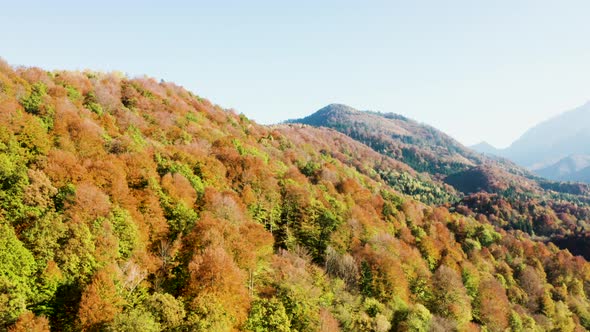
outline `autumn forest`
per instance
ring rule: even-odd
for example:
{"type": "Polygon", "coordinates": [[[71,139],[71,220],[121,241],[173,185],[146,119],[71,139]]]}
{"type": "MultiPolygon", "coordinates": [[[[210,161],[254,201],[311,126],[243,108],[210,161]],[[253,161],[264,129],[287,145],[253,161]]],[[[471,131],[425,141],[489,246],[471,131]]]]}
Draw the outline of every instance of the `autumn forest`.
{"type": "Polygon", "coordinates": [[[269,126],[259,125],[238,112],[225,109],[175,84],[146,77],[131,78],[121,74],[86,71],[49,71],[32,67],[14,67],[0,60],[0,330],[17,331],[352,331],[582,331],[590,329],[590,255],[585,249],[590,228],[590,191],[586,185],[545,181],[506,161],[488,158],[466,149],[437,131],[393,114],[361,113],[335,106],[310,119],[269,126]]]}

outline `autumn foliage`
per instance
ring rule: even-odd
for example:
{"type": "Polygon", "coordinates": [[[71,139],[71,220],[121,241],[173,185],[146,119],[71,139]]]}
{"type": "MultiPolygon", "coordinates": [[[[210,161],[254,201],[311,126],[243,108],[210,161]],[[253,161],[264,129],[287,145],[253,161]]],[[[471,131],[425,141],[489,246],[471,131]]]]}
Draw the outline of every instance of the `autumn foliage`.
{"type": "Polygon", "coordinates": [[[177,85],[143,77],[133,79],[114,73],[45,71],[37,68],[13,68],[0,61],[0,328],[12,331],[236,331],[432,331],[486,329],[490,331],[552,330],[571,331],[590,329],[590,263],[537,238],[533,234],[557,233],[562,226],[572,227],[587,213],[566,203],[521,205],[487,196],[473,196],[439,207],[432,204],[456,201],[457,192],[333,130],[297,125],[261,126],[232,111],[225,110],[177,85]]]}

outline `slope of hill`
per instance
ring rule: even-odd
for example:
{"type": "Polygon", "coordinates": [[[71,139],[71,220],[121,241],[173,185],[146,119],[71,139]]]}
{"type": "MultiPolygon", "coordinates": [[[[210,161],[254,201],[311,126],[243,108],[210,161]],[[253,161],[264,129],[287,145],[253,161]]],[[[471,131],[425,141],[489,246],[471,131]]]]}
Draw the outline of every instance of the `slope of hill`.
{"type": "Polygon", "coordinates": [[[590,202],[590,188],[584,184],[552,182],[538,177],[500,157],[479,155],[465,148],[441,132],[433,128],[419,124],[400,115],[358,111],[347,106],[335,104],[330,105],[303,119],[289,121],[333,128],[371,147],[383,155],[392,157],[411,166],[436,179],[440,179],[451,186],[459,193],[460,199],[456,201],[449,201],[445,204],[465,215],[488,217],[491,223],[508,230],[518,229],[526,232],[532,236],[541,236],[546,239],[554,240],[561,244],[566,243],[563,239],[584,236],[586,229],[578,227],[569,217],[573,214],[584,216],[590,202]],[[442,165],[451,158],[465,162],[455,163],[454,174],[440,174],[442,167],[431,167],[431,165],[442,165]],[[410,158],[402,153],[390,153],[397,150],[413,151],[410,158]],[[482,200],[489,202],[484,214],[480,213],[482,200]],[[568,213],[563,213],[560,203],[565,201],[568,205],[568,213]]]}
{"type": "MultiPolygon", "coordinates": [[[[434,178],[443,180],[450,175],[468,171],[475,167],[480,167],[496,169],[500,172],[486,172],[481,174],[489,176],[508,173],[520,178],[519,181],[511,181],[512,185],[524,184],[527,190],[535,186],[531,179],[532,175],[524,169],[515,165],[508,161],[494,156],[483,156],[465,147],[447,135],[432,127],[417,122],[397,114],[359,111],[347,106],[338,104],[331,104],[303,119],[289,120],[290,123],[301,123],[316,126],[322,126],[335,129],[369,146],[381,154],[389,156],[406,164],[418,172],[426,173],[434,178]]],[[[505,180],[502,176],[488,180],[499,184],[505,180]]]]}
{"type": "MultiPolygon", "coordinates": [[[[337,159],[341,162],[355,168],[359,172],[374,179],[384,182],[400,193],[427,204],[443,204],[458,201],[458,194],[455,189],[443,182],[432,178],[427,174],[419,174],[407,165],[387,156],[382,155],[363,144],[339,132],[323,127],[313,127],[302,125],[278,125],[272,127],[289,136],[295,143],[303,145],[302,141],[323,153],[337,159]]],[[[320,165],[306,165],[307,169],[317,169],[320,165]]]]}
{"type": "Polygon", "coordinates": [[[445,182],[449,184],[461,192],[468,194],[482,191],[492,193],[502,192],[512,188],[518,189],[519,191],[533,193],[537,193],[542,190],[538,183],[532,180],[511,174],[498,167],[488,166],[479,166],[450,175],[445,178],[445,182]]]}
{"type": "MultiPolygon", "coordinates": [[[[490,218],[508,218],[490,202],[479,200],[482,209],[461,214],[417,201],[392,189],[398,180],[383,175],[401,170],[418,180],[415,172],[333,131],[301,126],[265,127],[217,106],[173,84],[146,78],[129,79],[120,75],[89,72],[48,72],[35,68],[13,68],[0,61],[0,328],[15,331],[206,331],[473,331],[485,327],[488,331],[521,330],[581,330],[590,328],[590,263],[552,245],[534,240],[526,233],[495,228],[484,218],[484,206],[490,218]]],[[[561,212],[574,224],[586,228],[583,211],[564,205],[561,212]]]]}
{"type": "Polygon", "coordinates": [[[421,124],[397,114],[359,111],[348,106],[337,104],[332,104],[303,119],[292,120],[288,122],[308,124],[315,126],[322,126],[335,129],[371,147],[379,152],[399,160],[410,166],[418,172],[425,172],[436,175],[448,175],[481,163],[481,158],[448,136],[429,126],[421,124]]]}

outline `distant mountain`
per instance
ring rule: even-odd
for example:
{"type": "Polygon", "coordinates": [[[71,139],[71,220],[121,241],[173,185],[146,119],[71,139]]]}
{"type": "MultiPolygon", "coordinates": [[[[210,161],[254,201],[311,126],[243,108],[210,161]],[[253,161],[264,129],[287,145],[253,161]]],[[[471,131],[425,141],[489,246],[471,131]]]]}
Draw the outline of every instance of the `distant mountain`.
{"type": "Polygon", "coordinates": [[[573,154],[580,155],[590,155],[590,111],[590,101],[580,107],[562,114],[539,124],[530,129],[509,147],[500,151],[500,155],[509,159],[520,165],[533,169],[537,169],[546,168],[550,165],[563,159],[573,154]]]}
{"type": "Polygon", "coordinates": [[[590,155],[571,155],[560,160],[556,163],[546,167],[536,170],[535,173],[543,177],[554,180],[565,181],[585,181],[589,178],[590,172],[590,155]]]}
{"type": "Polygon", "coordinates": [[[590,183],[590,166],[583,169],[572,174],[568,177],[569,181],[575,181],[587,183],[590,183]]]}
{"type": "Polygon", "coordinates": [[[484,141],[483,141],[479,143],[471,146],[469,148],[480,153],[481,153],[489,155],[501,155],[501,150],[484,141]]]}
{"type": "Polygon", "coordinates": [[[371,147],[377,151],[406,163],[418,172],[447,175],[481,163],[481,159],[479,155],[468,149],[452,138],[430,126],[415,121],[394,113],[381,113],[369,111],[360,111],[348,106],[340,104],[331,104],[302,119],[290,120],[292,122],[331,128],[341,132],[371,147]]]}
{"type": "Polygon", "coordinates": [[[442,180],[449,177],[450,181],[444,181],[464,192],[471,192],[480,189],[486,191],[491,191],[505,189],[512,185],[516,185],[522,190],[535,190],[540,189],[531,179],[532,175],[525,170],[506,160],[499,158],[482,155],[464,146],[446,134],[428,125],[417,122],[399,114],[368,111],[360,111],[348,106],[340,104],[331,104],[304,118],[288,121],[294,123],[300,123],[316,126],[328,127],[337,130],[369,146],[382,154],[403,162],[418,172],[425,173],[442,180]],[[512,176],[516,176],[519,180],[509,180],[512,176]]]}

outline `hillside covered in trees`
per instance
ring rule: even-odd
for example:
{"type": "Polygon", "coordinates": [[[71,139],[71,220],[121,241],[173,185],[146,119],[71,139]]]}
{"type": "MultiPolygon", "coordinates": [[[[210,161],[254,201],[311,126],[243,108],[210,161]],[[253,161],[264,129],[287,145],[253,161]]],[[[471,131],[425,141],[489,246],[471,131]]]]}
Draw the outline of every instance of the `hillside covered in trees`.
{"type": "Polygon", "coordinates": [[[348,106],[340,104],[330,104],[311,115],[302,119],[289,120],[288,123],[298,123],[331,128],[343,133],[371,147],[376,151],[401,161],[419,172],[425,172],[440,178],[466,170],[474,166],[490,165],[507,170],[518,175],[527,176],[529,172],[505,160],[495,159],[479,154],[467,148],[449,136],[430,126],[418,122],[399,114],[368,111],[360,111],[348,106]]]}
{"type": "MultiPolygon", "coordinates": [[[[397,114],[357,110],[342,104],[331,104],[302,119],[287,121],[291,123],[300,123],[314,126],[331,128],[369,146],[380,154],[393,158],[416,172],[411,181],[425,187],[440,184],[445,185],[447,195],[437,195],[434,200],[428,195],[413,195],[414,198],[428,204],[444,205],[462,214],[490,221],[493,225],[508,230],[522,230],[536,239],[552,242],[590,259],[590,251],[585,243],[590,240],[589,214],[590,208],[590,186],[582,183],[557,182],[537,177],[525,169],[501,158],[475,153],[439,130],[397,114]]],[[[389,184],[404,193],[409,194],[399,180],[389,184]]],[[[410,174],[405,170],[399,170],[403,174],[410,174]]]]}
{"type": "MultiPolygon", "coordinates": [[[[299,125],[261,126],[236,113],[222,108],[176,85],[147,78],[130,78],[111,73],[47,71],[37,68],[14,68],[0,61],[0,328],[12,331],[374,331],[582,331],[590,328],[590,264],[583,258],[535,238],[529,227],[503,227],[502,222],[524,218],[537,233],[538,222],[551,221],[557,233],[566,226],[585,228],[584,195],[570,194],[561,206],[546,204],[547,211],[561,211],[550,220],[513,194],[510,201],[501,202],[509,194],[481,193],[465,194],[435,176],[330,129],[299,125]]],[[[432,166],[444,175],[454,162],[432,166]]],[[[566,194],[539,187],[543,195],[566,194]]]]}

